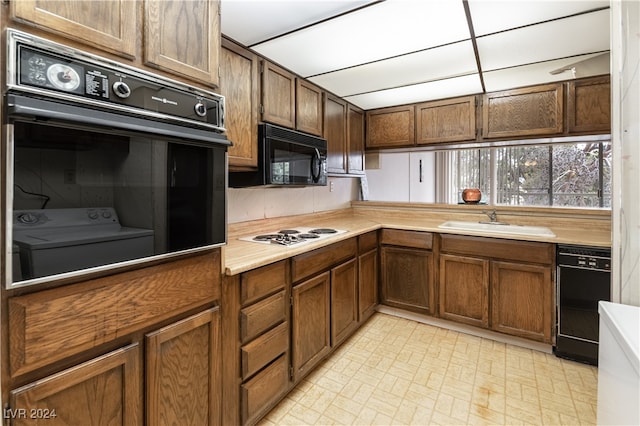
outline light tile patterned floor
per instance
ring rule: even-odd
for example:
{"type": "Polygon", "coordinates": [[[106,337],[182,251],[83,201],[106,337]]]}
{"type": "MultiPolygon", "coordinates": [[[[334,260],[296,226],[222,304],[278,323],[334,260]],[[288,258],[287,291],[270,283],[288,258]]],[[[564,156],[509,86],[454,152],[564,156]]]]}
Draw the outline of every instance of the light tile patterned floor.
{"type": "Polygon", "coordinates": [[[263,419],[259,426],[282,425],[449,425],[480,424],[574,425],[596,424],[597,368],[558,358],[552,355],[432,326],[380,313],[376,313],[360,330],[303,381],[263,419]]]}

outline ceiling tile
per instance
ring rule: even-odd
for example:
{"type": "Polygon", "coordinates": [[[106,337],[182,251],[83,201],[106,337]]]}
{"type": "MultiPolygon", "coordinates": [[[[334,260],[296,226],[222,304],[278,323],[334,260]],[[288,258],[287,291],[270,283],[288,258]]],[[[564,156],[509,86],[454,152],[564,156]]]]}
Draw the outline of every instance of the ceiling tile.
{"type": "Polygon", "coordinates": [[[312,82],[339,96],[345,96],[363,93],[376,90],[393,88],[410,84],[415,84],[478,72],[471,40],[456,43],[390,59],[320,75],[309,78],[312,82]]]}
{"type": "Polygon", "coordinates": [[[366,63],[470,38],[462,1],[440,0],[426,1],[388,0],[337,18],[252,47],[259,53],[305,77],[366,63]]]}
{"type": "Polygon", "coordinates": [[[496,32],[559,18],[596,9],[609,7],[609,0],[539,0],[535,1],[493,0],[468,0],[469,8],[476,37],[496,32]]]}
{"type": "Polygon", "coordinates": [[[363,109],[370,109],[396,105],[408,104],[431,100],[481,93],[482,89],[478,74],[464,76],[387,90],[352,96],[345,97],[346,100],[363,109]]]}
{"type": "Polygon", "coordinates": [[[376,2],[371,0],[307,0],[303,1],[283,0],[221,0],[221,29],[222,33],[246,46],[249,46],[286,33],[291,31],[358,8],[364,5],[376,2]]]}
{"type": "Polygon", "coordinates": [[[482,73],[487,92],[506,90],[526,86],[551,82],[568,80],[575,78],[585,77],[598,75],[609,74],[609,53],[597,54],[584,55],[558,60],[544,62],[523,66],[482,73]],[[575,77],[572,71],[573,67],[576,71],[575,77]],[[560,72],[554,74],[550,73],[557,70],[560,72]]]}
{"type": "Polygon", "coordinates": [[[606,51],[610,49],[609,36],[609,9],[571,17],[477,38],[477,44],[482,70],[487,71],[516,66],[554,59],[583,54],[606,51]]]}

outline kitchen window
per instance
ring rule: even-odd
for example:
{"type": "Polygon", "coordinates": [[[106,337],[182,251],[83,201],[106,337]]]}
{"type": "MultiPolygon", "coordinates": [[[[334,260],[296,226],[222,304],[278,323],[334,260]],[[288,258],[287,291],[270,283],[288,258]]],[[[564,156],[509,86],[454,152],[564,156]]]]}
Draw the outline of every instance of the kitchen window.
{"type": "Polygon", "coordinates": [[[443,190],[446,199],[440,201],[450,203],[462,202],[461,193],[464,188],[479,188],[483,194],[481,202],[493,205],[548,206],[581,207],[611,207],[611,171],[612,151],[611,142],[596,141],[550,145],[517,146],[468,149],[440,152],[438,161],[442,170],[448,170],[448,175],[443,181],[448,183],[443,190]]]}

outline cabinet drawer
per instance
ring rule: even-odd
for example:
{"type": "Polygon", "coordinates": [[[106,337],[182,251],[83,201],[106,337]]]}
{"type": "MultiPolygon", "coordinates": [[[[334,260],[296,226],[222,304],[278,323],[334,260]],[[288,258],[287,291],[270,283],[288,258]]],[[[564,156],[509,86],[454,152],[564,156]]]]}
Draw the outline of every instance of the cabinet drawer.
{"type": "Polygon", "coordinates": [[[378,244],[377,233],[378,232],[374,231],[358,236],[358,244],[359,254],[362,254],[374,249],[376,249],[378,244]]]}
{"type": "Polygon", "coordinates": [[[288,323],[284,323],[256,339],[241,348],[241,363],[243,380],[251,376],[281,354],[287,351],[288,345],[288,323]]]}
{"type": "Polygon", "coordinates": [[[264,331],[267,330],[285,319],[285,291],[280,292],[246,308],[240,310],[240,331],[241,341],[244,343],[254,338],[264,331]]]}
{"type": "Polygon", "coordinates": [[[412,231],[389,229],[382,229],[381,244],[394,245],[405,247],[410,247],[426,249],[432,249],[433,241],[433,234],[428,232],[412,231]]]}
{"type": "Polygon", "coordinates": [[[247,304],[255,301],[284,288],[287,282],[286,261],[282,261],[258,269],[243,273],[241,279],[241,299],[240,301],[243,306],[247,304]]]}
{"type": "Polygon", "coordinates": [[[305,278],[327,269],[356,255],[357,247],[357,243],[356,238],[352,238],[294,257],[292,261],[292,276],[293,282],[297,282],[305,278]]]}
{"type": "Polygon", "coordinates": [[[261,415],[265,410],[269,408],[270,403],[275,402],[288,388],[288,377],[286,355],[280,357],[264,370],[246,383],[241,386],[241,400],[242,424],[251,423],[261,415]]]}
{"type": "Polygon", "coordinates": [[[489,257],[493,259],[504,259],[546,264],[550,264],[554,261],[555,251],[554,244],[537,242],[508,240],[492,238],[441,234],[441,252],[452,252],[456,254],[489,257]]]}

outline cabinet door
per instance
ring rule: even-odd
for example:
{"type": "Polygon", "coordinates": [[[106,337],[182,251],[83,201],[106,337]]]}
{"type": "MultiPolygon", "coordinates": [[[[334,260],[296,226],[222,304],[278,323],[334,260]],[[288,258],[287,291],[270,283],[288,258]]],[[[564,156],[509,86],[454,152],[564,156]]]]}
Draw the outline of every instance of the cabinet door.
{"type": "Polygon", "coordinates": [[[313,135],[322,136],[323,132],[323,90],[303,79],[296,78],[296,129],[313,135]]]}
{"type": "Polygon", "coordinates": [[[349,336],[356,327],[358,322],[357,263],[356,258],[331,270],[331,340],[332,346],[336,346],[349,336]]]}
{"type": "Polygon", "coordinates": [[[433,269],[433,255],[431,251],[393,246],[382,246],[381,256],[382,266],[382,278],[381,295],[383,303],[392,306],[427,314],[435,313],[434,304],[433,269]]]}
{"type": "Polygon", "coordinates": [[[326,272],[292,288],[292,347],[294,382],[310,371],[330,350],[330,273],[326,272]]]}
{"type": "Polygon", "coordinates": [[[347,136],[347,152],[348,156],[347,161],[347,165],[348,173],[353,174],[364,174],[365,170],[364,150],[365,126],[365,115],[362,110],[348,103],[347,122],[348,131],[347,136]]]}
{"type": "Polygon", "coordinates": [[[325,137],[327,140],[328,155],[327,162],[327,171],[331,173],[341,173],[343,174],[347,172],[347,103],[337,97],[327,94],[325,97],[325,137]]]}
{"type": "Polygon", "coordinates": [[[220,17],[219,8],[221,3],[217,0],[195,0],[186,2],[157,0],[144,0],[145,22],[144,58],[145,64],[213,86],[219,86],[219,60],[221,40],[220,29],[220,17]]]}
{"type": "Polygon", "coordinates": [[[371,148],[409,146],[414,145],[415,141],[415,130],[414,126],[415,114],[415,108],[412,104],[407,106],[393,107],[367,111],[366,116],[366,147],[371,148]]]}
{"type": "Polygon", "coordinates": [[[221,382],[220,377],[220,344],[219,308],[216,307],[163,328],[146,336],[146,400],[147,424],[151,426],[180,424],[201,425],[220,425],[221,382]]]}
{"type": "Polygon", "coordinates": [[[416,106],[416,145],[446,142],[468,141],[476,139],[476,100],[475,96],[469,96],[467,97],[423,103],[416,106]]]}
{"type": "Polygon", "coordinates": [[[542,135],[561,134],[563,130],[563,87],[562,83],[558,83],[485,94],[483,104],[483,137],[488,138],[519,137],[529,137],[542,135]]]}
{"type": "Polygon", "coordinates": [[[136,46],[138,30],[138,3],[130,0],[90,1],[64,0],[55,1],[39,0],[18,0],[9,2],[11,18],[84,43],[92,47],[98,47],[115,54],[133,59],[136,55],[136,46]]]}
{"type": "Polygon", "coordinates": [[[259,61],[257,55],[223,38],[220,62],[221,64],[220,92],[225,98],[225,125],[227,137],[234,143],[228,150],[229,167],[250,168],[257,168],[258,154],[257,135],[259,99],[259,61]]]}
{"type": "Polygon", "coordinates": [[[552,292],[553,284],[552,279],[551,266],[532,265],[509,262],[501,262],[493,261],[491,265],[492,307],[491,326],[494,330],[551,344],[553,308],[552,292]]]}
{"type": "Polygon", "coordinates": [[[141,425],[143,416],[142,409],[141,372],[139,361],[139,347],[136,343],[30,384],[10,392],[10,399],[13,416],[12,425],[53,424],[76,425],[141,425]],[[21,416],[21,409],[26,411],[21,416]],[[40,420],[34,420],[33,415],[40,420]]]}
{"type": "Polygon", "coordinates": [[[295,128],[295,76],[291,73],[267,61],[262,61],[262,121],[268,122],[290,128],[295,128]]]}
{"type": "Polygon", "coordinates": [[[579,132],[585,132],[596,133],[609,132],[611,127],[611,105],[610,82],[609,76],[571,81],[568,84],[568,100],[567,105],[568,131],[572,133],[579,132]]]}
{"type": "Polygon", "coordinates": [[[359,256],[359,272],[358,276],[359,284],[359,321],[363,321],[373,314],[378,303],[378,251],[377,248],[359,256]]]}
{"type": "Polygon", "coordinates": [[[440,254],[439,294],[439,315],[443,318],[487,328],[489,324],[489,260],[485,259],[444,254],[440,254]]]}

